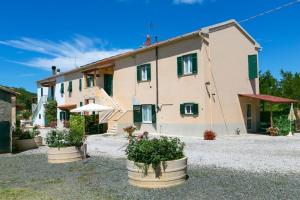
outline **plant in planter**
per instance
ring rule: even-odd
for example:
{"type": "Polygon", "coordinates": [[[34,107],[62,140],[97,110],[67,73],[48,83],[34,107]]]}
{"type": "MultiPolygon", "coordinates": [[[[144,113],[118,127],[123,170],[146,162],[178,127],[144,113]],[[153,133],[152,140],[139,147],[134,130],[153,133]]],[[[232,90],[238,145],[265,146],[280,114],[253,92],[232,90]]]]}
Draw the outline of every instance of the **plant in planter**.
{"type": "Polygon", "coordinates": [[[215,140],[216,137],[216,133],[214,131],[210,130],[206,130],[204,133],[204,140],[215,140]]]}
{"type": "Polygon", "coordinates": [[[158,138],[149,139],[146,137],[134,137],[129,140],[129,143],[125,151],[127,156],[127,165],[129,181],[130,184],[135,186],[149,188],[154,188],[167,187],[177,185],[182,183],[186,181],[187,158],[183,155],[184,143],[177,138],[162,137],[158,138]]]}
{"type": "Polygon", "coordinates": [[[34,137],[31,131],[25,131],[19,128],[17,128],[16,133],[18,135],[18,139],[16,141],[16,149],[19,151],[24,151],[32,149],[37,148],[37,146],[34,140],[34,137]]]}
{"type": "Polygon", "coordinates": [[[50,148],[47,153],[48,155],[48,162],[51,163],[64,163],[82,160],[82,153],[80,147],[82,144],[82,136],[78,135],[78,132],[74,132],[70,131],[71,132],[64,131],[52,130],[51,132],[47,134],[46,142],[47,144],[50,148]]]}
{"type": "Polygon", "coordinates": [[[127,133],[129,138],[132,138],[133,136],[134,131],[138,129],[134,126],[129,126],[123,129],[126,133],[127,133]]]}
{"type": "Polygon", "coordinates": [[[267,129],[267,133],[268,133],[272,136],[278,136],[279,134],[279,128],[275,127],[270,127],[267,129]]]}
{"type": "Polygon", "coordinates": [[[34,142],[35,141],[37,146],[42,146],[43,144],[42,145],[43,141],[42,143],[43,140],[41,136],[40,137],[39,125],[38,127],[37,125],[33,127],[31,131],[30,129],[31,134],[34,138],[34,142]]]}

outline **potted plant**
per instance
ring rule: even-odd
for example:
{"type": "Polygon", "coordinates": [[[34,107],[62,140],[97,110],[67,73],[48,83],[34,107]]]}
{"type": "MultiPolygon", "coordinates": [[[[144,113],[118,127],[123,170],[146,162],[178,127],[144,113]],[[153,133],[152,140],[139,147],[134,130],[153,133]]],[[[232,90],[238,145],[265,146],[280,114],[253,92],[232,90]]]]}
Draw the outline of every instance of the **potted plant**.
{"type": "Polygon", "coordinates": [[[39,127],[37,125],[33,127],[31,131],[34,138],[34,140],[37,146],[42,146],[43,144],[43,139],[40,135],[39,127]]]}
{"type": "Polygon", "coordinates": [[[275,127],[270,127],[267,129],[267,133],[271,134],[269,135],[272,136],[278,136],[279,134],[279,128],[275,127]]]}
{"type": "Polygon", "coordinates": [[[205,131],[203,137],[204,135],[204,140],[215,140],[216,136],[216,133],[214,131],[210,130],[207,130],[205,131]]]}
{"type": "Polygon", "coordinates": [[[129,138],[133,137],[133,134],[135,130],[136,130],[138,129],[134,126],[129,126],[123,129],[126,133],[127,133],[129,138]]]}
{"type": "Polygon", "coordinates": [[[71,131],[69,132],[65,131],[53,130],[51,132],[47,134],[46,142],[49,147],[50,147],[47,153],[48,157],[48,163],[64,163],[77,161],[82,160],[83,157],[81,149],[80,149],[83,143],[82,141],[84,136],[77,133],[79,132],[75,132],[71,131]]]}
{"type": "Polygon", "coordinates": [[[32,149],[37,148],[37,146],[34,140],[34,137],[32,133],[28,130],[25,131],[20,128],[17,129],[17,134],[19,135],[18,139],[16,141],[16,149],[19,151],[24,151],[32,149]]]}
{"type": "Polygon", "coordinates": [[[148,188],[160,188],[173,186],[181,184],[185,182],[187,177],[187,157],[184,156],[183,151],[184,147],[184,143],[177,138],[164,137],[149,139],[143,135],[138,136],[130,138],[129,143],[126,149],[127,161],[128,178],[129,184],[139,187],[148,188]]]}

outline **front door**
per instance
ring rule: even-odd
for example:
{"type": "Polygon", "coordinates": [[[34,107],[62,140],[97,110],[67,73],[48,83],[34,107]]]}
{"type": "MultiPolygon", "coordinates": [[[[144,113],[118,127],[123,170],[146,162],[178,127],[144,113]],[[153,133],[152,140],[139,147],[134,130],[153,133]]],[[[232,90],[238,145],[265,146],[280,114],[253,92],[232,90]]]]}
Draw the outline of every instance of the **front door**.
{"type": "Polygon", "coordinates": [[[111,74],[104,74],[104,89],[109,96],[112,96],[113,92],[113,75],[111,74]]]}
{"type": "Polygon", "coordinates": [[[11,143],[10,126],[10,122],[8,121],[1,121],[0,124],[0,153],[7,153],[11,151],[11,143]]]}
{"type": "Polygon", "coordinates": [[[246,126],[247,124],[247,129],[248,131],[252,131],[252,105],[250,104],[245,105],[247,106],[247,110],[246,110],[247,112],[246,113],[247,117],[246,115],[247,119],[246,117],[247,120],[247,122],[246,126]]]}

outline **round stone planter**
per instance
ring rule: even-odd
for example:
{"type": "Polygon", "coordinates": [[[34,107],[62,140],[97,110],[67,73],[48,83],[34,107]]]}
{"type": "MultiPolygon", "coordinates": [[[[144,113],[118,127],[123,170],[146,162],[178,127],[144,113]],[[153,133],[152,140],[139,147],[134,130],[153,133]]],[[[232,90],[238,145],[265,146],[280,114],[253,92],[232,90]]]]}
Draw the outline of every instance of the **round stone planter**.
{"type": "Polygon", "coordinates": [[[50,148],[47,153],[48,155],[48,163],[65,163],[79,161],[83,159],[82,154],[80,148],[74,147],[76,146],[72,146],[70,147],[54,148],[50,148]]]}
{"type": "Polygon", "coordinates": [[[24,151],[32,149],[37,148],[37,146],[34,139],[17,139],[16,142],[16,149],[19,151],[24,151]]]}
{"type": "Polygon", "coordinates": [[[35,142],[37,146],[42,146],[43,144],[43,138],[40,136],[36,136],[34,139],[35,142]]]}
{"type": "Polygon", "coordinates": [[[145,175],[143,170],[141,166],[144,164],[140,163],[136,163],[136,165],[133,161],[127,160],[128,180],[131,185],[144,188],[162,188],[174,186],[181,184],[185,182],[187,178],[187,157],[184,157],[184,158],[177,160],[170,161],[166,161],[166,166],[165,170],[162,163],[160,167],[161,168],[159,177],[157,177],[155,172],[152,167],[153,166],[149,166],[147,175],[145,175]]]}

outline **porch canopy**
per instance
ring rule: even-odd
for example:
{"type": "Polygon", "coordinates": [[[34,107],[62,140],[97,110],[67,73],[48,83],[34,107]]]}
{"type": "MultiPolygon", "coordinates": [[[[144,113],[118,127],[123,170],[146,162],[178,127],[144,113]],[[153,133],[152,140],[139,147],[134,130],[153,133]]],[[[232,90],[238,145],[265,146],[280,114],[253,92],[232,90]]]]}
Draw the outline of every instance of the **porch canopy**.
{"type": "Polygon", "coordinates": [[[114,109],[112,108],[107,106],[91,103],[86,105],[85,105],[81,107],[76,108],[71,110],[71,112],[79,113],[84,112],[97,112],[110,111],[114,109]]]}
{"type": "Polygon", "coordinates": [[[76,104],[62,104],[64,105],[60,105],[56,107],[60,109],[60,110],[64,110],[65,111],[70,110],[76,108],[76,104]]]}
{"type": "Polygon", "coordinates": [[[239,94],[240,97],[246,97],[263,101],[271,103],[270,104],[270,125],[273,126],[273,120],[272,105],[275,104],[285,104],[300,103],[298,102],[300,101],[287,98],[279,97],[270,95],[258,94],[239,94]]]}

